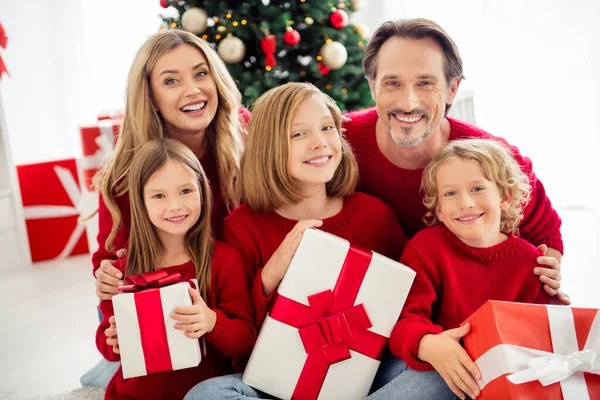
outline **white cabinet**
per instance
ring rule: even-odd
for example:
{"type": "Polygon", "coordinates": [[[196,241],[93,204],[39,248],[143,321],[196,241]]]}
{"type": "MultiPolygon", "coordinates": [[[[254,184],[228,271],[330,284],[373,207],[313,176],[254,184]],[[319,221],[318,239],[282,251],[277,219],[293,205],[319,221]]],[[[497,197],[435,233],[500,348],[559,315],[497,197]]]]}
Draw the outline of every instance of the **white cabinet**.
{"type": "Polygon", "coordinates": [[[31,265],[31,261],[20,192],[15,165],[13,164],[5,118],[2,105],[2,100],[0,95],[0,275],[6,272],[31,265]]]}

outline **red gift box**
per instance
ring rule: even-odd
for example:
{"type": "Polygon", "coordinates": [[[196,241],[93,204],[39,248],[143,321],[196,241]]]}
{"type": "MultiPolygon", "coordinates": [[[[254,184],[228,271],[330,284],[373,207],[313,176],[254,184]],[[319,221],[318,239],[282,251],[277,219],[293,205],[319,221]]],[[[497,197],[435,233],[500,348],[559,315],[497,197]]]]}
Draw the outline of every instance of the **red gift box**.
{"type": "Polygon", "coordinates": [[[33,261],[37,261],[55,258],[63,258],[71,255],[88,253],[88,245],[84,234],[85,228],[84,224],[78,222],[80,215],[79,209],[81,197],[77,176],[76,159],[67,159],[33,164],[17,166],[17,171],[23,204],[30,250],[33,261]]]}
{"type": "Polygon", "coordinates": [[[83,156],[80,162],[83,187],[90,191],[92,190],[92,180],[94,176],[102,166],[104,161],[111,155],[118,136],[121,124],[121,119],[108,119],[100,116],[97,125],[82,127],[80,129],[80,135],[82,146],[83,156]]]}
{"type": "Polygon", "coordinates": [[[464,347],[481,372],[482,378],[478,383],[482,391],[479,399],[485,400],[494,399],[563,399],[567,400],[600,399],[600,333],[600,314],[597,309],[574,308],[563,306],[550,306],[492,301],[488,301],[465,321],[471,323],[471,331],[464,338],[464,347]]]}

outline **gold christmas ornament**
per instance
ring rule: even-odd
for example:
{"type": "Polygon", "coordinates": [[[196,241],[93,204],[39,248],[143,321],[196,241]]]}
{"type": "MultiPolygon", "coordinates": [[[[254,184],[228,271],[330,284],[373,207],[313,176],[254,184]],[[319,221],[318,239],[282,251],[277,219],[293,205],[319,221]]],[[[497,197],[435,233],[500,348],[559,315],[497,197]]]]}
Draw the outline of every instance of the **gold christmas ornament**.
{"type": "Polygon", "coordinates": [[[344,66],[347,60],[348,53],[345,47],[339,42],[334,41],[324,44],[321,48],[319,52],[322,58],[322,62],[324,65],[332,70],[336,70],[344,66]]]}
{"type": "Polygon", "coordinates": [[[305,23],[308,25],[312,25],[314,22],[314,20],[310,17],[306,17],[305,19],[305,23]]]}
{"type": "Polygon", "coordinates": [[[354,10],[358,11],[364,9],[368,6],[368,0],[351,0],[351,3],[354,9],[354,10]]]}
{"type": "Polygon", "coordinates": [[[208,16],[204,10],[197,7],[192,7],[185,11],[182,15],[181,20],[182,28],[187,31],[191,33],[197,34],[201,34],[205,32],[207,28],[207,24],[208,16]]]}
{"type": "Polygon", "coordinates": [[[366,39],[370,36],[370,31],[368,27],[366,25],[362,24],[356,24],[354,27],[354,31],[363,38],[366,39]]]}
{"type": "Polygon", "coordinates": [[[238,63],[244,59],[245,53],[245,46],[242,40],[239,38],[230,34],[220,42],[217,49],[219,55],[221,59],[227,63],[232,64],[238,63]]]}

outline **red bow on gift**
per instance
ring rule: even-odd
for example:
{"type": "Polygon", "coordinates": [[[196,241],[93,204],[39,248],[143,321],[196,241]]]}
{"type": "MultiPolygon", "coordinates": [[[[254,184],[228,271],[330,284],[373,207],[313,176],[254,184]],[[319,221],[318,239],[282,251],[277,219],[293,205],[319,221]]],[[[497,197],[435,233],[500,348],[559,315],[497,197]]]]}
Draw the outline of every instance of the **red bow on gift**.
{"type": "Polygon", "coordinates": [[[299,329],[299,334],[308,357],[301,373],[291,399],[317,399],[330,365],[351,358],[350,349],[373,359],[380,360],[389,338],[368,330],[372,325],[363,304],[354,305],[364,277],[369,267],[372,257],[372,253],[350,246],[338,279],[333,290],[328,290],[308,296],[308,306],[281,295],[277,296],[269,316],[278,321],[299,329]]]}
{"type": "MultiPolygon", "coordinates": [[[[5,49],[7,45],[8,38],[4,29],[1,23],[0,24],[0,47],[4,48],[5,49]]],[[[1,57],[0,58],[0,80],[5,72],[9,76],[8,71],[1,57]]]]}
{"type": "Polygon", "coordinates": [[[117,288],[120,292],[134,292],[149,288],[156,288],[166,286],[173,283],[180,282],[181,280],[181,273],[178,272],[169,274],[166,270],[159,270],[150,272],[133,275],[125,278],[125,285],[117,288]]]}

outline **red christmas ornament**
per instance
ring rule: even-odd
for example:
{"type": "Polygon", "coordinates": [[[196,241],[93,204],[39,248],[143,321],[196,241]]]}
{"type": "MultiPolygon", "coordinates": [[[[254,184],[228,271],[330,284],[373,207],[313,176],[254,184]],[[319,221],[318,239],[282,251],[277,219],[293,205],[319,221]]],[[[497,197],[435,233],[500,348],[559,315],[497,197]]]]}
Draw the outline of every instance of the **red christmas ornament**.
{"type": "Polygon", "coordinates": [[[322,62],[319,62],[318,65],[318,67],[322,75],[324,76],[326,75],[331,71],[330,68],[326,67],[322,62]]]}
{"type": "Polygon", "coordinates": [[[283,37],[283,40],[287,45],[294,46],[300,43],[301,37],[298,31],[290,27],[288,27],[283,37]]]}
{"type": "Polygon", "coordinates": [[[343,28],[347,26],[349,22],[349,17],[347,13],[345,11],[341,10],[334,10],[330,16],[330,21],[333,26],[337,29],[339,29],[343,28]]]}
{"type": "Polygon", "coordinates": [[[169,0],[160,0],[160,3],[161,7],[166,8],[170,7],[169,6],[169,0]]]}
{"type": "Polygon", "coordinates": [[[261,48],[265,56],[265,66],[272,68],[276,66],[276,60],[275,56],[276,46],[276,38],[274,34],[270,34],[261,39],[261,48]]]}

